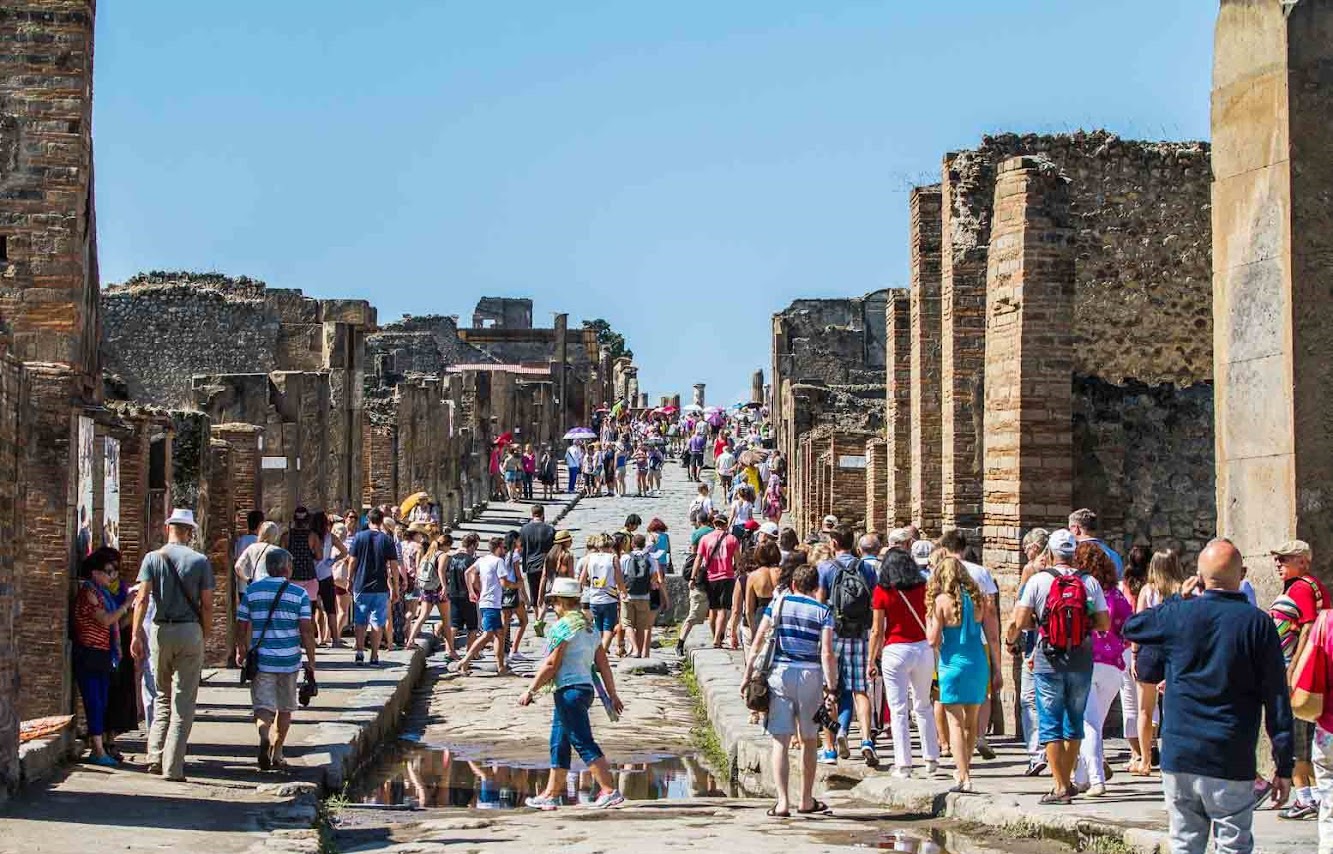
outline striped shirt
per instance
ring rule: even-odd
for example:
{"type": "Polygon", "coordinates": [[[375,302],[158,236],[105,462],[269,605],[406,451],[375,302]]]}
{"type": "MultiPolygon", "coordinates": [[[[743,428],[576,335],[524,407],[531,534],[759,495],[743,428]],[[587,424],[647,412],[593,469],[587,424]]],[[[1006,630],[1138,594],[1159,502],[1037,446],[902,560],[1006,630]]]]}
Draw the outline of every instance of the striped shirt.
{"type": "MultiPolygon", "coordinates": [[[[777,646],[774,657],[776,662],[817,666],[820,662],[820,646],[823,629],[833,629],[832,610],[826,605],[804,595],[790,594],[781,599],[782,604],[778,622],[773,627],[776,637],[777,646]]],[[[777,600],[765,609],[764,614],[771,621],[777,605],[777,600]]]]}
{"type": "MultiPolygon", "coordinates": [[[[271,623],[259,649],[259,672],[290,673],[300,670],[302,646],[300,623],[311,619],[311,605],[307,593],[297,583],[288,583],[281,600],[274,609],[271,623]]],[[[251,623],[250,648],[258,644],[276,595],[286,579],[278,577],[266,577],[249,585],[237,611],[236,620],[251,623]]]]}

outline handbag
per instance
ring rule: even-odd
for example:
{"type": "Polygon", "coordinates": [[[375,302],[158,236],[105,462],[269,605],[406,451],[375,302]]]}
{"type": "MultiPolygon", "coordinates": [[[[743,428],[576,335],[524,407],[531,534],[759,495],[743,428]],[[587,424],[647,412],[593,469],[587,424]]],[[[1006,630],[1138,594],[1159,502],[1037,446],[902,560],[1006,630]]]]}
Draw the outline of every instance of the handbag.
{"type": "Polygon", "coordinates": [[[1309,722],[1317,722],[1324,713],[1326,695],[1329,689],[1329,677],[1330,659],[1326,651],[1328,639],[1328,623],[1330,611],[1321,611],[1294,666],[1291,699],[1292,711],[1296,717],[1309,722]]]}
{"type": "Polygon", "coordinates": [[[784,596],[778,600],[772,619],[772,629],[743,689],[743,699],[747,708],[752,711],[766,713],[769,709],[771,701],[771,690],[769,683],[774,657],[779,646],[778,631],[784,596]]]}
{"type": "MultiPolygon", "coordinates": [[[[939,701],[939,683],[938,679],[939,661],[939,650],[932,646],[935,664],[930,692],[932,701],[939,701]]],[[[907,609],[913,616],[924,635],[928,635],[923,619],[915,611],[901,589],[895,588],[907,609]]]]}
{"type": "Polygon", "coordinates": [[[290,583],[289,579],[284,579],[270,605],[269,611],[260,635],[256,641],[248,650],[240,672],[240,684],[245,684],[255,679],[258,674],[259,660],[259,648],[262,644],[270,627],[276,608],[290,583]]]}

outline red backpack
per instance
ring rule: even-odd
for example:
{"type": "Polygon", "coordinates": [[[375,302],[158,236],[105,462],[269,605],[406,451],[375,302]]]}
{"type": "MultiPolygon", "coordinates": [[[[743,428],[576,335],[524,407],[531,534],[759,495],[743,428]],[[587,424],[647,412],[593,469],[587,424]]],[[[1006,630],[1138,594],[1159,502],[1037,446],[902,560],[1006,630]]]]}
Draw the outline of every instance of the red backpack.
{"type": "Polygon", "coordinates": [[[1088,612],[1088,599],[1082,573],[1078,572],[1064,574],[1055,569],[1045,569],[1052,577],[1052,583],[1048,592],[1039,630],[1048,651],[1067,653],[1082,646],[1090,636],[1090,622],[1088,612]]]}

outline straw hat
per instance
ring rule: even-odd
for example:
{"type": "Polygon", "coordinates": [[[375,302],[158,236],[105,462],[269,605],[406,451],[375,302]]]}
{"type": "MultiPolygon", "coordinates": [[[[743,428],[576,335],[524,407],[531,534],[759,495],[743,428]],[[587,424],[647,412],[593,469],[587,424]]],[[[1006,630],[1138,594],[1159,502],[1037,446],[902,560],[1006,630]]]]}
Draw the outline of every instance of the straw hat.
{"type": "Polygon", "coordinates": [[[579,599],[581,596],[581,589],[577,580],[566,577],[555,578],[552,584],[550,591],[547,595],[546,599],[558,598],[579,599]]]}

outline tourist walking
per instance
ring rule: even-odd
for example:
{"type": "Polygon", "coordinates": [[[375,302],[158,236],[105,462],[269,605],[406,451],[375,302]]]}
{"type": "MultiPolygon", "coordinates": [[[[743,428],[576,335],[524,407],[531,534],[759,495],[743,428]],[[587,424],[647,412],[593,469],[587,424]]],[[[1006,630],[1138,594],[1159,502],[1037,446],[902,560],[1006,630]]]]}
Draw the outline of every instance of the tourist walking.
{"type": "Polygon", "coordinates": [[[469,591],[477,603],[480,619],[481,634],[470,646],[458,665],[458,672],[463,675],[470,675],[470,664],[494,641],[497,672],[500,676],[513,675],[506,664],[504,634],[506,628],[502,614],[503,593],[507,589],[516,589],[519,582],[511,581],[509,567],[506,560],[506,545],[503,537],[492,537],[489,541],[489,553],[479,558],[466,572],[466,580],[469,591]]]}
{"type": "MultiPolygon", "coordinates": [[[[1048,764],[1039,739],[1034,678],[1030,660],[1037,645],[1038,636],[1034,628],[1021,629],[1012,621],[1013,613],[1006,627],[1005,640],[1012,655],[1021,661],[1021,670],[1019,699],[1024,738],[1029,759],[1025,776],[1038,776],[1046,771],[1048,764]]],[[[1024,589],[1029,580],[1048,565],[1046,549],[1049,533],[1045,528],[1033,528],[1025,535],[1021,544],[1027,561],[1021,573],[1017,599],[1022,600],[1024,589]]]]}
{"type": "Polygon", "coordinates": [[[1075,536],[1077,543],[1090,542],[1098,546],[1112,562],[1115,567],[1118,579],[1124,575],[1124,562],[1120,555],[1106,543],[1099,538],[1100,528],[1097,515],[1092,509],[1083,508],[1074,511],[1068,518],[1068,530],[1075,536]]]}
{"type": "Polygon", "coordinates": [[[290,580],[292,556],[282,549],[273,549],[265,554],[266,577],[249,586],[236,614],[237,627],[236,664],[245,669],[250,653],[257,655],[256,671],[249,675],[253,714],[258,732],[258,765],[261,770],[286,770],[283,748],[298,701],[298,673],[302,670],[301,651],[305,651],[305,673],[308,684],[315,684],[316,637],[312,621],[311,602],[304,588],[290,580]]]}
{"type": "Polygon", "coordinates": [[[501,619],[502,625],[501,642],[506,652],[506,665],[510,666],[526,657],[520,651],[521,641],[528,625],[528,609],[530,605],[527,582],[524,577],[523,543],[518,531],[510,531],[505,537],[505,556],[506,578],[513,586],[506,586],[501,595],[501,619]],[[511,640],[510,627],[516,617],[519,625],[511,640]]]}
{"type": "Polygon", "coordinates": [[[244,590],[248,584],[263,577],[263,555],[269,549],[280,546],[281,529],[275,522],[265,521],[257,529],[257,540],[240,553],[234,564],[234,570],[240,595],[244,595],[244,590]]]}
{"type": "Polygon", "coordinates": [[[369,634],[370,663],[377,666],[382,636],[387,626],[391,603],[398,598],[398,552],[392,537],[382,529],[386,518],[380,508],[372,508],[367,515],[367,529],[356,534],[349,549],[349,570],[352,580],[353,612],[356,646],[354,661],[358,665],[365,665],[365,651],[369,634]]]}
{"type": "Polygon", "coordinates": [[[556,578],[566,577],[573,578],[575,562],[572,551],[573,536],[566,530],[556,532],[553,538],[551,550],[547,554],[540,579],[539,588],[542,592],[542,598],[534,600],[534,606],[539,624],[547,608],[545,596],[556,578]]]}
{"type": "Polygon", "coordinates": [[[532,505],[529,521],[518,530],[522,549],[522,571],[528,592],[528,599],[536,611],[544,602],[544,592],[541,588],[548,555],[554,546],[556,533],[555,528],[546,522],[544,505],[539,503],[532,505]]]}
{"type": "MultiPolygon", "coordinates": [[[[1143,756],[1139,736],[1139,687],[1134,677],[1134,664],[1133,645],[1125,643],[1120,699],[1123,725],[1122,730],[1131,750],[1131,756],[1126,770],[1132,772],[1138,768],[1143,756]]],[[[1153,553],[1148,545],[1135,545],[1128,552],[1123,576],[1120,583],[1120,591],[1135,613],[1141,592],[1148,582],[1149,569],[1153,553]]]]}
{"type": "Polygon", "coordinates": [[[452,631],[449,653],[451,657],[458,652],[460,633],[464,652],[475,642],[479,625],[479,619],[476,602],[472,595],[467,579],[468,571],[478,558],[479,535],[471,531],[463,536],[461,549],[449,555],[446,570],[445,582],[451,617],[452,631]]]}
{"type": "Polygon", "coordinates": [[[764,542],[756,547],[753,554],[754,568],[748,575],[745,594],[746,600],[744,612],[748,626],[752,636],[757,629],[764,612],[772,601],[781,571],[781,554],[775,542],[764,542]]]}
{"type": "Polygon", "coordinates": [[[1120,633],[1125,622],[1133,613],[1133,609],[1119,588],[1114,565],[1101,548],[1094,542],[1086,541],[1078,544],[1072,564],[1078,571],[1090,577],[1100,585],[1107,604],[1110,625],[1106,631],[1093,631],[1093,674],[1084,715],[1084,734],[1074,780],[1077,790],[1091,797],[1105,796],[1107,778],[1104,752],[1103,729],[1112,704],[1122,689],[1126,645],[1120,633]]]}
{"type": "Polygon", "coordinates": [[[1040,640],[1032,657],[1040,742],[1046,748],[1048,764],[1055,782],[1053,790],[1042,798],[1043,804],[1069,804],[1075,793],[1072,776],[1084,734],[1084,717],[1093,674],[1092,632],[1109,630],[1110,620],[1102,587],[1095,579],[1080,572],[1072,564],[1078,544],[1072,532],[1062,528],[1052,533],[1047,541],[1052,565],[1031,577],[1015,609],[1014,622],[1021,629],[1037,626],[1040,640]]]}
{"type": "Polygon", "coordinates": [[[822,764],[836,764],[838,759],[850,756],[848,741],[853,711],[859,725],[861,737],[860,754],[869,767],[877,767],[878,759],[871,728],[871,711],[868,691],[869,655],[869,635],[873,622],[872,614],[873,592],[878,581],[876,573],[853,550],[853,535],[848,529],[838,528],[829,533],[834,556],[818,565],[819,599],[831,606],[834,622],[834,645],[838,660],[838,730],[836,734],[825,731],[825,748],[819,757],[822,764]]]}
{"type": "Polygon", "coordinates": [[[701,482],[701,471],[704,464],[704,457],[707,444],[707,439],[701,427],[691,435],[686,445],[686,451],[688,462],[689,481],[694,482],[701,482]]]}
{"type": "Polygon", "coordinates": [[[935,650],[927,638],[926,619],[928,611],[926,598],[927,584],[916,563],[903,548],[889,548],[884,552],[872,600],[873,616],[868,663],[871,680],[882,674],[889,711],[894,759],[893,777],[910,779],[913,769],[909,712],[915,717],[928,776],[936,773],[939,756],[939,740],[933,712],[931,689],[937,666],[935,650]]]}
{"type": "Polygon", "coordinates": [[[1001,665],[999,635],[999,588],[990,571],[983,566],[968,559],[969,543],[965,534],[959,529],[951,529],[943,532],[937,545],[962,563],[982,594],[982,599],[976,603],[982,614],[983,642],[987,654],[985,660],[990,674],[987,698],[978,711],[976,749],[984,760],[993,760],[997,756],[985,737],[989,727],[992,706],[991,698],[999,695],[1003,685],[1003,670],[1001,665]]]}
{"type": "Polygon", "coordinates": [[[530,502],[533,498],[533,485],[537,470],[537,458],[531,444],[526,444],[521,457],[521,466],[522,498],[530,502]]]}
{"type": "MultiPolygon", "coordinates": [[[[706,573],[710,625],[712,629],[714,648],[721,649],[733,602],[736,573],[736,560],[740,545],[736,537],[727,530],[727,518],[717,513],[712,520],[714,530],[700,539],[696,551],[695,568],[696,574],[701,570],[706,573]]],[[[739,638],[733,636],[733,648],[739,648],[739,638]]]]}
{"type": "Polygon", "coordinates": [[[581,588],[589,588],[589,604],[595,630],[600,633],[603,648],[609,650],[619,622],[619,606],[625,590],[624,580],[611,536],[599,533],[590,542],[590,550],[585,556],[578,581],[581,588]]]}
{"type": "Polygon", "coordinates": [[[547,501],[553,500],[558,478],[558,469],[556,458],[549,445],[544,445],[537,467],[538,477],[543,489],[542,500],[547,501]]]}
{"type": "Polygon", "coordinates": [[[629,646],[634,657],[645,658],[650,656],[652,630],[657,610],[664,606],[669,606],[669,594],[665,587],[665,581],[660,565],[648,550],[646,535],[636,532],[631,539],[632,549],[620,559],[620,568],[626,589],[622,617],[622,627],[630,635],[629,646]],[[653,606],[654,594],[659,598],[657,607],[653,606]]]}
{"type": "Polygon", "coordinates": [[[982,641],[983,594],[959,559],[945,555],[935,567],[927,584],[926,603],[928,608],[927,639],[932,647],[938,649],[939,700],[951,724],[948,731],[955,763],[955,791],[972,792],[970,769],[979,708],[986,700],[989,678],[985,647],[982,641]]]}
{"type": "Polygon", "coordinates": [[[110,588],[117,579],[119,551],[104,547],[96,550],[81,562],[78,587],[72,613],[72,644],[71,657],[74,679],[82,699],[90,750],[89,763],[114,768],[119,762],[106,745],[108,709],[110,704],[112,678],[121,665],[121,622],[133,603],[127,597],[118,603],[110,588]]]}
{"type": "Polygon", "coordinates": [[[770,694],[765,728],[773,740],[771,762],[777,803],[766,814],[783,818],[790,816],[789,791],[789,753],[792,736],[800,738],[802,771],[798,814],[826,813],[828,806],[813,797],[818,741],[816,715],[822,705],[827,709],[834,704],[838,680],[838,668],[834,643],[834,619],[831,609],[814,597],[820,581],[816,567],[800,566],[792,576],[793,591],[776,599],[766,610],[753,639],[741,683],[742,694],[756,668],[767,658],[772,662],[767,681],[770,694]],[[773,638],[771,657],[763,653],[770,634],[773,638]]]}
{"type": "MultiPolygon", "coordinates": [[[[1136,612],[1155,608],[1172,596],[1178,593],[1186,577],[1177,554],[1173,550],[1156,551],[1150,560],[1147,582],[1141,590],[1136,606],[1136,612]]],[[[1155,739],[1155,726],[1159,696],[1159,681],[1139,681],[1138,651],[1133,649],[1135,678],[1138,689],[1138,740],[1140,744],[1140,760],[1137,765],[1131,764],[1130,773],[1136,776],[1151,776],[1155,739]]]]}
{"type": "Polygon", "coordinates": [[[709,616],[709,601],[707,568],[705,562],[699,559],[699,544],[703,537],[714,531],[708,516],[693,512],[689,515],[691,523],[694,527],[691,537],[691,548],[682,571],[689,586],[688,611],[679,631],[676,649],[678,655],[683,656],[687,637],[695,626],[708,624],[709,616]]]}
{"type": "Polygon", "coordinates": [[[612,808],[624,803],[624,798],[616,787],[607,760],[592,735],[589,712],[596,697],[595,679],[601,679],[611,711],[618,716],[625,708],[617,693],[613,673],[604,647],[580,606],[580,584],[573,579],[562,577],[554,580],[548,601],[556,611],[558,621],[546,637],[546,653],[529,686],[519,697],[519,706],[529,706],[546,684],[554,684],[551,735],[551,766],[546,787],[541,793],[524,801],[528,807],[545,811],[555,810],[562,804],[573,753],[577,752],[599,786],[598,795],[591,805],[597,808],[612,808]]]}
{"type": "Polygon", "coordinates": [[[1277,773],[1271,783],[1271,801],[1280,807],[1290,795],[1293,765],[1292,716],[1280,640],[1271,619],[1250,605],[1239,589],[1244,570],[1242,555],[1231,543],[1220,539],[1209,544],[1198,556],[1198,576],[1160,606],[1135,613],[1122,628],[1125,640],[1159,649],[1166,661],[1166,694],[1170,699],[1170,711],[1163,719],[1161,764],[1172,854],[1203,854],[1211,839],[1215,854],[1247,854],[1253,850],[1252,813],[1262,798],[1255,795],[1256,755],[1261,715],[1268,732],[1277,773]]]}
{"type": "Polygon", "coordinates": [[[445,587],[445,577],[447,573],[447,559],[453,545],[452,536],[446,531],[434,537],[418,565],[418,583],[421,599],[421,606],[407,638],[407,648],[412,647],[432,610],[438,610],[440,621],[436,631],[438,637],[447,637],[446,654],[452,656],[454,642],[449,601],[445,587]]]}
{"type": "Polygon", "coordinates": [[[135,605],[133,655],[142,661],[145,651],[138,632],[144,625],[150,599],[155,609],[149,643],[152,654],[150,661],[157,693],[153,721],[147,741],[148,771],[174,781],[183,781],[186,750],[194,718],[196,701],[204,655],[204,643],[212,620],[214,580],[209,560],[189,546],[197,527],[192,510],[176,508],[166,521],[166,545],[144,556],[138,576],[139,592],[135,605]]]}
{"type": "Polygon", "coordinates": [[[315,547],[316,562],[315,569],[319,606],[315,614],[317,637],[320,645],[339,646],[344,619],[338,600],[337,585],[334,578],[334,566],[347,558],[347,550],[341,539],[333,534],[328,517],[323,511],[315,511],[310,518],[311,545],[315,547]]]}
{"type": "Polygon", "coordinates": [[[583,469],[585,454],[584,448],[581,442],[573,442],[566,451],[565,459],[568,475],[568,487],[567,492],[573,494],[579,489],[581,476],[583,469]]]}

